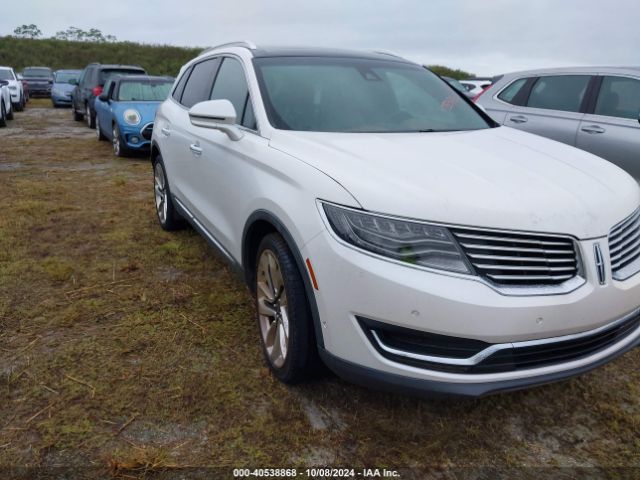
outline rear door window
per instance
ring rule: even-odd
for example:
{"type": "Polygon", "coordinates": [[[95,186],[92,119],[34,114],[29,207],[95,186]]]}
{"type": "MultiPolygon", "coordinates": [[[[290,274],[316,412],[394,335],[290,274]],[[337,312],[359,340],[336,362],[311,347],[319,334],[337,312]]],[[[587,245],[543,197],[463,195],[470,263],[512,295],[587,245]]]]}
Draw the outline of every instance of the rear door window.
{"type": "Polygon", "coordinates": [[[596,104],[594,114],[629,119],[638,119],[640,115],[640,80],[626,77],[605,76],[602,83],[596,104]]]}
{"type": "Polygon", "coordinates": [[[527,107],[572,112],[579,112],[591,77],[587,75],[562,75],[560,76],[550,76],[540,77],[536,82],[532,89],[527,105],[527,107]]]}
{"type": "Polygon", "coordinates": [[[220,58],[213,58],[201,62],[197,64],[192,68],[192,72],[187,81],[182,95],[181,102],[185,107],[190,108],[197,103],[210,99],[211,91],[216,72],[220,62],[220,58]]]}

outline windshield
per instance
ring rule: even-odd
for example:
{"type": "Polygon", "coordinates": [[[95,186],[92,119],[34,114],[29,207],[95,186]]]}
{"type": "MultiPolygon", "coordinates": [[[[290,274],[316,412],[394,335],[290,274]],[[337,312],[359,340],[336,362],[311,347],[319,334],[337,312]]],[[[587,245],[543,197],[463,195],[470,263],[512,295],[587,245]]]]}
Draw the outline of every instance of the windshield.
{"type": "Polygon", "coordinates": [[[276,128],[287,130],[329,132],[427,132],[473,130],[489,128],[490,124],[449,86],[434,74],[417,65],[393,61],[351,58],[304,57],[272,57],[255,59],[256,72],[271,124],[276,128]]]}
{"type": "Polygon", "coordinates": [[[0,69],[0,80],[15,80],[11,71],[7,69],[0,69]]]}
{"type": "Polygon", "coordinates": [[[173,81],[126,81],[120,83],[117,100],[122,101],[164,101],[168,96],[173,84],[173,81]]]}
{"type": "Polygon", "coordinates": [[[81,72],[56,72],[54,75],[55,82],[58,83],[67,83],[70,82],[68,81],[73,79],[78,80],[80,73],[81,72]]]}
{"type": "Polygon", "coordinates": [[[26,77],[37,77],[50,78],[52,74],[51,75],[51,70],[47,68],[28,68],[23,71],[23,75],[26,77]]]}

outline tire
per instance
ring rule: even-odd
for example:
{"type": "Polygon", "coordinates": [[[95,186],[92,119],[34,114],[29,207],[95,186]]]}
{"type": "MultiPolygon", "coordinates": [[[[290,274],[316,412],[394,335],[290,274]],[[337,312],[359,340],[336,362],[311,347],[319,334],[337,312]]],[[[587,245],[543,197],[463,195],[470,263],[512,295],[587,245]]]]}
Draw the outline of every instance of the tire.
{"type": "Polygon", "coordinates": [[[96,136],[99,141],[106,141],[107,139],[102,132],[102,131],[100,127],[98,116],[96,114],[96,136]]]}
{"type": "Polygon", "coordinates": [[[91,109],[89,104],[87,102],[85,109],[85,113],[84,115],[86,123],[89,128],[94,129],[95,127],[95,114],[92,114],[91,109]]]}
{"type": "Polygon", "coordinates": [[[18,102],[14,105],[14,109],[16,112],[20,112],[23,111],[24,104],[24,100],[22,96],[23,95],[21,95],[18,102]]]}
{"type": "Polygon", "coordinates": [[[185,225],[184,221],[175,209],[171,195],[166,170],[161,155],[157,155],[153,160],[154,182],[154,204],[156,208],[157,219],[161,227],[166,231],[174,231],[182,229],[185,225]]]}
{"type": "Polygon", "coordinates": [[[264,237],[258,248],[255,267],[256,313],[262,349],[266,362],[276,378],[285,384],[295,384],[313,377],[318,369],[318,358],[313,329],[313,320],[306,294],[304,283],[294,257],[283,237],[275,232],[264,237]]]}
{"type": "Polygon", "coordinates": [[[14,118],[14,113],[11,102],[10,104],[9,102],[9,111],[10,112],[6,113],[6,119],[9,120],[13,120],[14,118]]]}
{"type": "Polygon", "coordinates": [[[114,123],[112,133],[112,145],[115,156],[120,157],[126,157],[130,155],[130,151],[122,141],[119,129],[117,124],[114,123]]]}
{"type": "Polygon", "coordinates": [[[84,114],[82,113],[78,113],[75,106],[75,102],[72,103],[72,108],[73,118],[74,120],[79,122],[84,120],[84,114]]]}
{"type": "Polygon", "coordinates": [[[6,127],[7,123],[4,101],[0,98],[0,128],[5,127],[6,127]]]}

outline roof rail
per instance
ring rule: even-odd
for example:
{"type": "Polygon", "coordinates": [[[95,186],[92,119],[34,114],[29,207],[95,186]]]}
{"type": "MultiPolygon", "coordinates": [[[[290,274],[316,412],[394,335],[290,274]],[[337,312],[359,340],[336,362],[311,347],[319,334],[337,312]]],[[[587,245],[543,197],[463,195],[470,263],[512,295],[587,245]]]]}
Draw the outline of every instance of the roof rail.
{"type": "Polygon", "coordinates": [[[200,53],[201,55],[205,53],[225,47],[237,47],[246,48],[250,50],[254,50],[258,48],[253,42],[249,41],[236,41],[222,44],[212,47],[208,48],[204,50],[200,53]]]}
{"type": "Polygon", "coordinates": [[[392,52],[385,50],[375,50],[372,52],[379,54],[391,56],[398,58],[403,58],[403,57],[393,52],[392,52]]]}

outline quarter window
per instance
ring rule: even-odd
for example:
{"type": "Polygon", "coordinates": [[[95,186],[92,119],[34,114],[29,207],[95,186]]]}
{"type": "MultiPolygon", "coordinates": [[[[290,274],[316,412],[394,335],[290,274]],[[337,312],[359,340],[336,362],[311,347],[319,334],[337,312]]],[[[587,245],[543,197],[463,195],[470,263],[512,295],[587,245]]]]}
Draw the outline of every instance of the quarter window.
{"type": "Polygon", "coordinates": [[[191,68],[188,68],[179,80],[177,84],[172,96],[178,102],[180,102],[184,89],[186,83],[189,77],[191,72],[191,68]]]}
{"type": "Polygon", "coordinates": [[[517,96],[521,91],[528,79],[527,78],[523,78],[517,80],[511,84],[501,92],[498,96],[499,99],[510,104],[515,104],[515,100],[517,96]]]}
{"type": "Polygon", "coordinates": [[[186,83],[182,97],[181,102],[185,107],[190,108],[195,104],[209,99],[213,80],[220,61],[220,58],[212,58],[199,63],[194,66],[190,75],[186,83]]]}
{"type": "Polygon", "coordinates": [[[640,114],[640,81],[635,79],[623,77],[614,77],[608,76],[603,79],[600,91],[595,108],[594,114],[621,118],[638,119],[640,114]]]}
{"type": "Polygon", "coordinates": [[[579,112],[588,85],[591,77],[584,75],[564,75],[562,76],[548,76],[539,78],[536,82],[531,92],[527,107],[573,112],[579,112]]]}
{"type": "MultiPolygon", "coordinates": [[[[247,115],[245,115],[245,106],[250,102],[248,99],[248,88],[243,68],[240,62],[233,58],[225,57],[219,71],[210,97],[211,100],[216,100],[225,99],[230,101],[234,107],[237,117],[237,123],[252,128],[250,125],[245,125],[243,117],[247,116],[247,120],[254,115],[252,111],[247,115]]],[[[250,122],[255,124],[255,118],[250,122]]]]}

